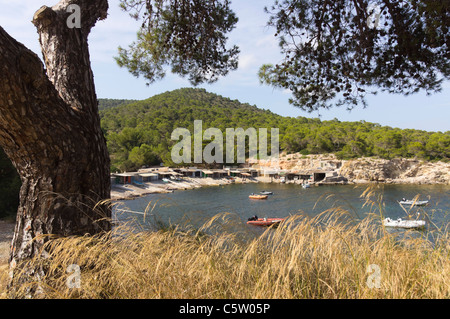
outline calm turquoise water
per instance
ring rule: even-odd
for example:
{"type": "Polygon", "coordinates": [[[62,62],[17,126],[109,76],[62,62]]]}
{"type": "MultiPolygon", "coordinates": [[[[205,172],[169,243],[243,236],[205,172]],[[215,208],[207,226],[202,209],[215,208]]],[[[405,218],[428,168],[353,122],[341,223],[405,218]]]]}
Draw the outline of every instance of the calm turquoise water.
{"type": "MultiPolygon", "coordinates": [[[[313,217],[332,207],[341,207],[349,211],[354,217],[359,219],[363,218],[369,213],[380,214],[379,205],[363,207],[365,200],[360,196],[368,186],[340,185],[313,187],[304,190],[300,185],[286,184],[275,184],[252,183],[205,187],[199,189],[180,191],[168,194],[153,194],[132,200],[121,201],[119,207],[141,212],[145,211],[148,206],[148,212],[144,219],[142,215],[127,213],[117,213],[115,218],[122,221],[133,220],[144,228],[149,227],[155,218],[164,222],[173,224],[188,223],[197,228],[216,214],[227,212],[239,223],[244,225],[239,229],[252,231],[256,227],[246,225],[247,218],[256,215],[260,217],[286,217],[292,215],[301,214],[313,217]],[[252,193],[258,193],[263,190],[275,192],[266,200],[249,200],[248,195],[252,193]]],[[[446,228],[450,220],[450,185],[380,185],[372,198],[375,202],[379,203],[379,196],[382,196],[382,210],[385,217],[396,218],[404,218],[408,215],[397,202],[403,198],[411,199],[419,194],[419,200],[430,200],[430,205],[423,207],[412,208],[408,213],[421,213],[428,221],[427,231],[446,228]]]]}

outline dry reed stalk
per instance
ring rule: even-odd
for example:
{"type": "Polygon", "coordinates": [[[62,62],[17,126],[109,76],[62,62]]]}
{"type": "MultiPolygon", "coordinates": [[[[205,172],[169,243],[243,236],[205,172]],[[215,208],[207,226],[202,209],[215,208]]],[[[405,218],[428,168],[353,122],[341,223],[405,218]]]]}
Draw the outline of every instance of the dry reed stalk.
{"type": "MultiPolygon", "coordinates": [[[[450,242],[448,232],[440,232],[437,240],[432,244],[426,238],[410,236],[414,232],[406,232],[401,239],[386,231],[380,224],[383,206],[380,200],[374,189],[368,189],[363,195],[370,214],[362,220],[356,220],[353,215],[341,208],[330,209],[313,218],[298,215],[289,217],[276,229],[269,228],[262,235],[250,240],[244,241],[235,234],[223,230],[232,229],[238,218],[230,214],[218,214],[197,230],[178,227],[170,227],[164,231],[137,232],[134,227],[120,226],[107,236],[62,238],[52,240],[48,245],[49,257],[35,259],[29,262],[43,266],[46,270],[46,277],[35,283],[29,283],[40,288],[42,298],[450,298],[450,242]],[[81,268],[81,288],[69,288],[67,284],[68,274],[66,270],[73,263],[81,268]],[[375,274],[379,284],[378,288],[370,285],[369,281],[375,274]],[[379,269],[379,275],[367,270],[374,265],[379,269]]],[[[24,293],[28,287],[21,287],[24,293]]]]}

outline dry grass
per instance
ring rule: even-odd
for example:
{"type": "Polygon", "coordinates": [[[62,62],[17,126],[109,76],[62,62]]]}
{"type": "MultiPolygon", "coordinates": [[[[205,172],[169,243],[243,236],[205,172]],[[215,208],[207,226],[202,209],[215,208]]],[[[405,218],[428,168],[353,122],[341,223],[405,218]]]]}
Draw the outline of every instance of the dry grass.
{"type": "MultiPolygon", "coordinates": [[[[39,288],[43,298],[260,298],[450,298],[450,241],[447,232],[441,234],[433,244],[413,231],[407,232],[400,239],[389,233],[380,225],[379,217],[370,216],[356,223],[343,209],[332,209],[313,219],[299,216],[290,218],[277,229],[269,229],[261,236],[244,242],[237,234],[214,231],[214,227],[225,226],[235,222],[233,215],[227,214],[218,215],[199,230],[183,230],[176,227],[162,231],[137,233],[125,226],[116,229],[111,236],[66,238],[51,241],[46,249],[50,252],[49,258],[32,260],[33,264],[45,267],[47,276],[38,283],[29,283],[39,288]],[[68,288],[67,281],[72,274],[65,272],[72,263],[81,268],[81,288],[68,288]],[[368,265],[376,265],[379,275],[374,270],[368,265]],[[378,289],[370,283],[380,284],[378,289]]],[[[30,287],[22,286],[18,296],[30,287]]]]}

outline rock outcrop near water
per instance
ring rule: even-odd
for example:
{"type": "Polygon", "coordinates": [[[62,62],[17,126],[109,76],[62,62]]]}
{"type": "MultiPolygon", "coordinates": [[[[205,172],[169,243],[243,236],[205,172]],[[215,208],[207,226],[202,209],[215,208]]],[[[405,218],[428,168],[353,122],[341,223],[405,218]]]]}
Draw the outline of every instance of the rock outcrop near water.
{"type": "Polygon", "coordinates": [[[344,177],[351,183],[369,183],[373,182],[384,183],[432,184],[450,184],[450,163],[438,162],[429,162],[412,159],[405,159],[401,158],[388,160],[384,159],[370,158],[361,158],[350,160],[338,160],[333,154],[317,155],[302,155],[297,153],[295,154],[281,154],[279,162],[272,162],[261,160],[252,167],[279,169],[283,170],[300,171],[322,170],[336,173],[338,175],[344,177]]]}
{"type": "Polygon", "coordinates": [[[427,162],[411,159],[393,159],[389,160],[369,158],[362,158],[360,159],[344,161],[339,173],[350,181],[356,182],[374,182],[397,183],[426,184],[450,184],[450,163],[438,162],[427,162]]]}

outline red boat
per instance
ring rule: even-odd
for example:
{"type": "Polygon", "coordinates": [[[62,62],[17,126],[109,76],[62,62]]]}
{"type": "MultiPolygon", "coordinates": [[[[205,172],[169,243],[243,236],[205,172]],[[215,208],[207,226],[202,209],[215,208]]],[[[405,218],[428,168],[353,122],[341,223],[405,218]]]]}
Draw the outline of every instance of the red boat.
{"type": "Polygon", "coordinates": [[[266,227],[274,225],[275,227],[279,225],[283,220],[284,222],[284,218],[259,218],[255,219],[252,219],[247,221],[247,224],[252,225],[260,226],[264,226],[266,227]]]}
{"type": "Polygon", "coordinates": [[[267,199],[268,197],[268,195],[258,195],[252,194],[248,196],[250,197],[248,198],[253,199],[259,199],[257,200],[263,199],[267,199]]]}

